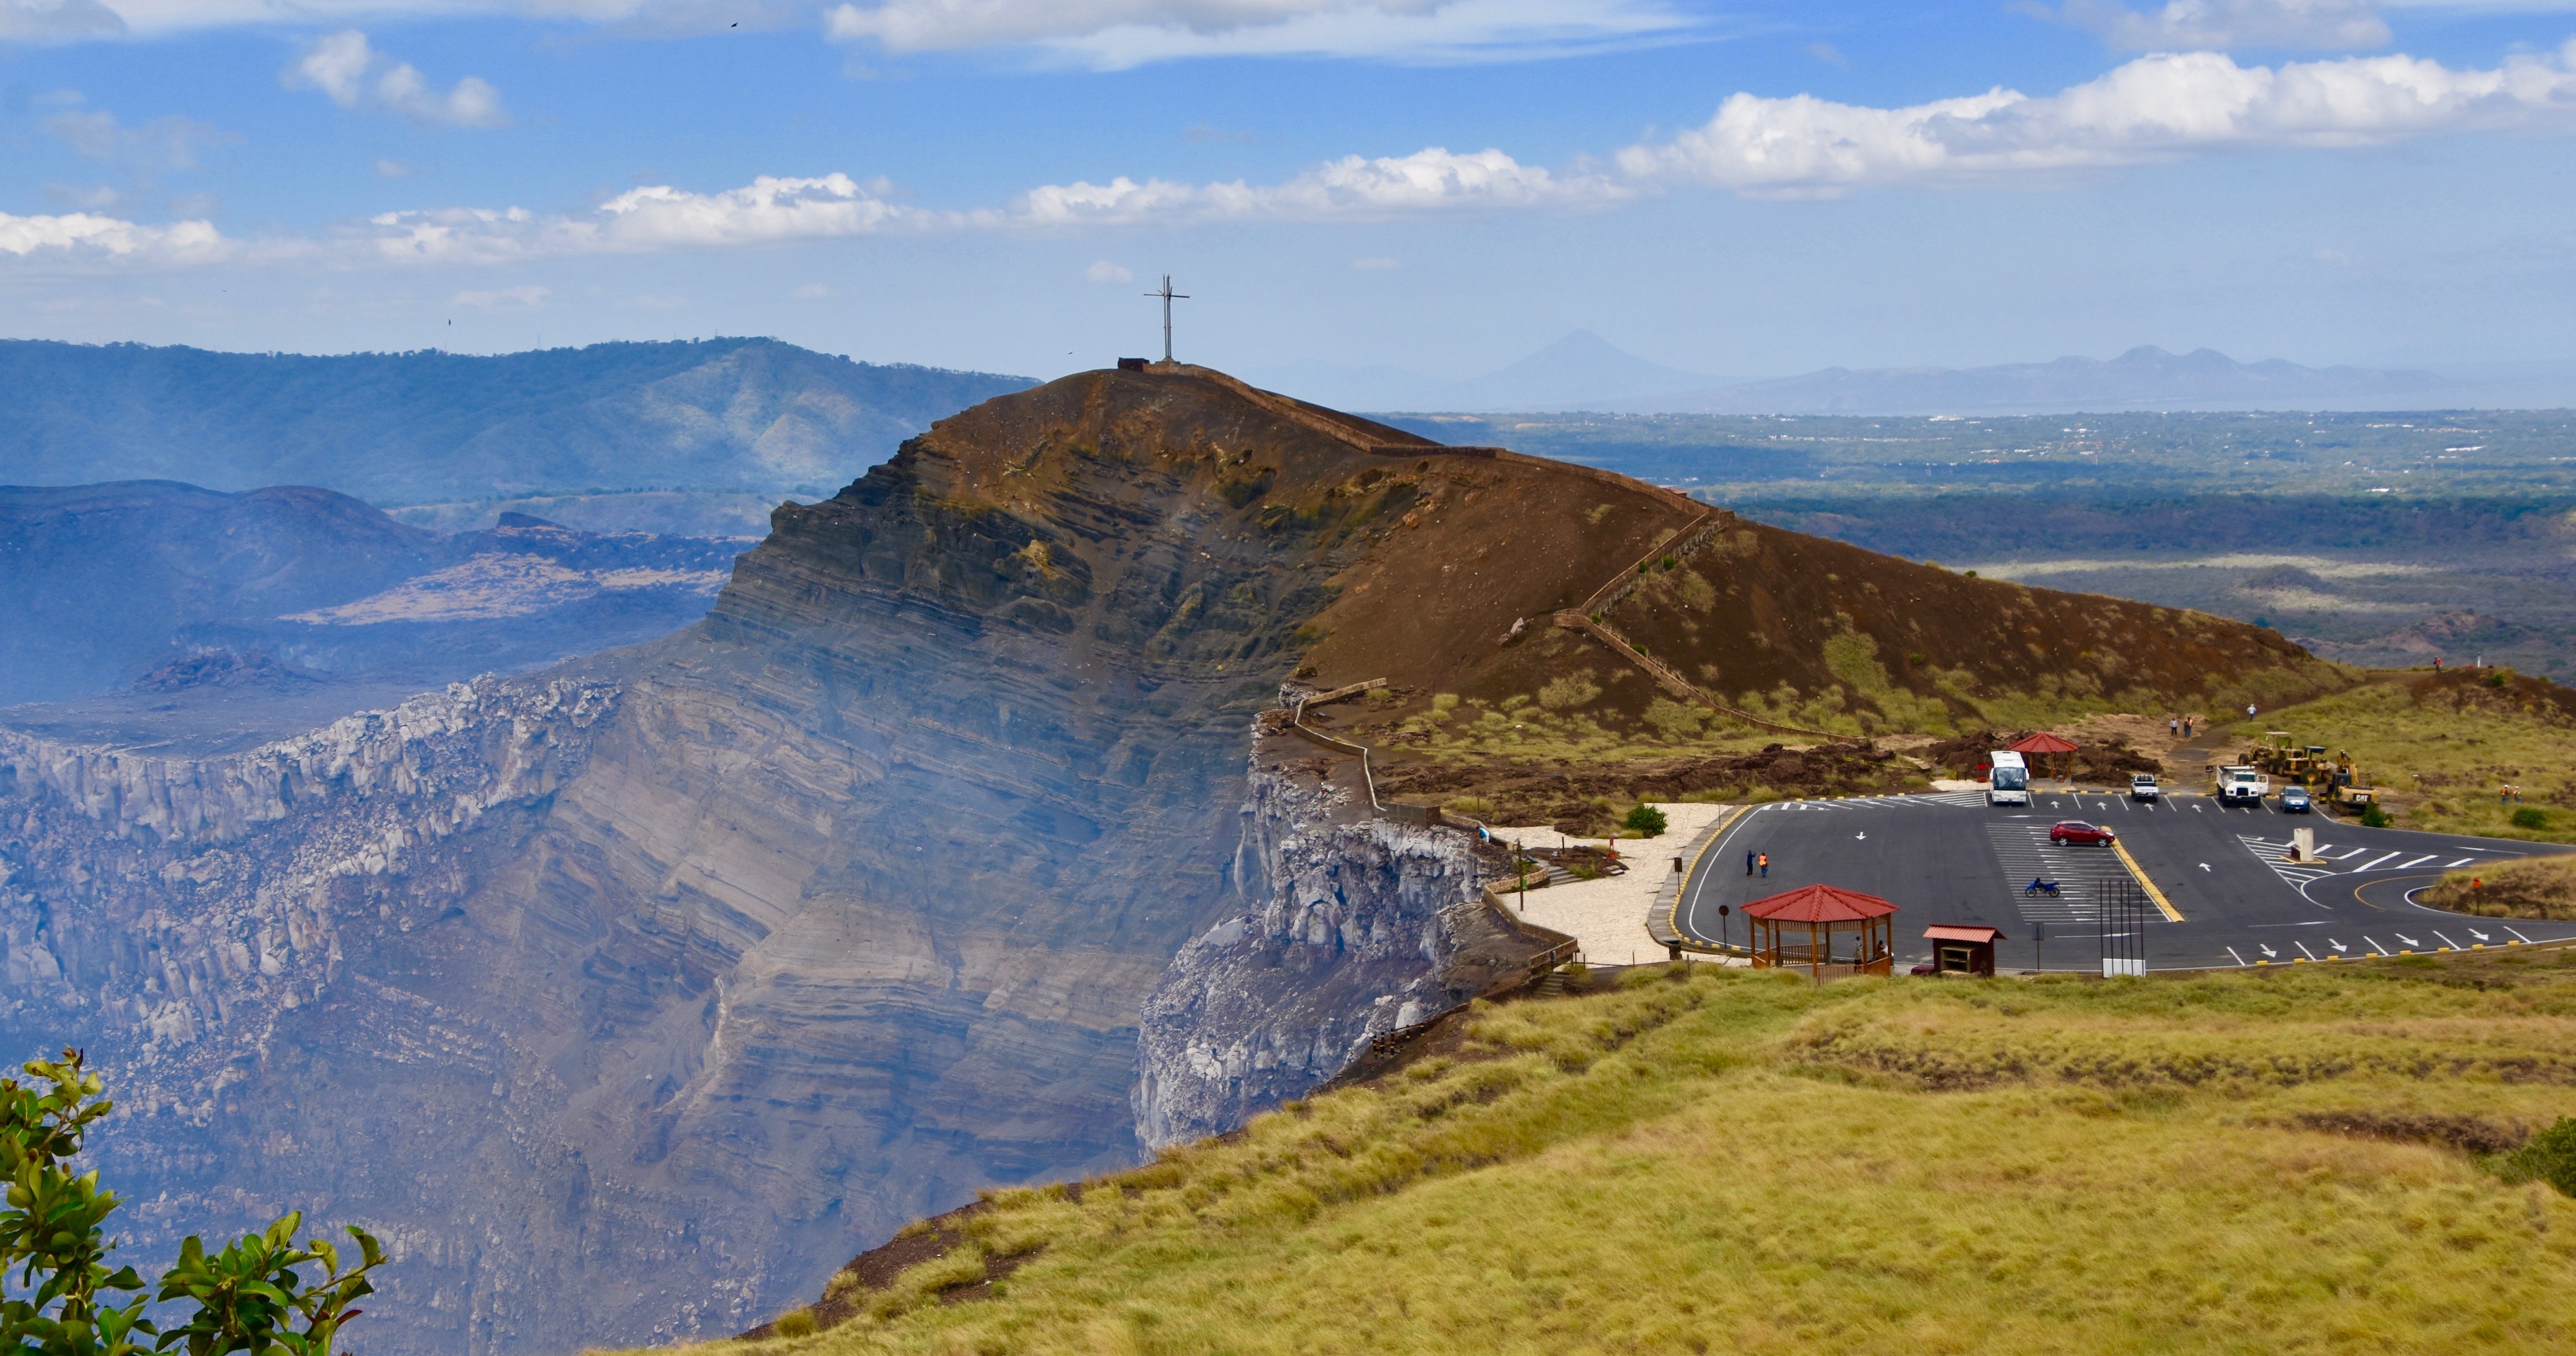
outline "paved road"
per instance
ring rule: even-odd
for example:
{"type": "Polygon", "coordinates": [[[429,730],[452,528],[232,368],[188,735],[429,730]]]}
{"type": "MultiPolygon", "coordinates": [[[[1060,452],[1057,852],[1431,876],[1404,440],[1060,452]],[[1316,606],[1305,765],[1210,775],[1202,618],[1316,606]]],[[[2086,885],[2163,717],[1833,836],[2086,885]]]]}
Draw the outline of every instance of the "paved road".
{"type": "Polygon", "coordinates": [[[2154,807],[2107,795],[2040,792],[2029,807],[1987,807],[1980,791],[1929,795],[1773,803],[1744,814],[1705,852],[1684,888],[1674,921],[1684,935],[1708,942],[1746,942],[1742,903],[1800,885],[1823,882],[1880,895],[1898,905],[1898,970],[1931,959],[1921,928],[1934,923],[1982,924],[2002,929],[1998,968],[2098,971],[2100,950],[2092,881],[2128,878],[2127,868],[2108,847],[2052,846],[2047,831],[2057,820],[2078,818],[2108,825],[2183,920],[2149,914],[2147,958],[2153,970],[2243,965],[2576,938],[2576,923],[2470,919],[2411,903],[2413,893],[2455,868],[2568,848],[2511,841],[2360,827],[2318,815],[2281,815],[2269,806],[2224,808],[2212,798],[2182,794],[2154,807]],[[2320,864],[2295,866],[2286,860],[2293,828],[2314,828],[2320,864]],[[1773,860],[1769,880],[1744,876],[1745,853],[1767,851],[1773,860]],[[2022,890],[2036,875],[2062,882],[2059,898],[2027,897],[2022,890]]]}

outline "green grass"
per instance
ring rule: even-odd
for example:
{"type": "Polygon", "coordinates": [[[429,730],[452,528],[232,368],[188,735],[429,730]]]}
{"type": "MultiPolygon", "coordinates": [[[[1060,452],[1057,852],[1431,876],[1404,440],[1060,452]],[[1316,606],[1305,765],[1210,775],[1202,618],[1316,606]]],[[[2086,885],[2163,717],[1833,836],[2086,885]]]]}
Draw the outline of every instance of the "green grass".
{"type": "Polygon", "coordinates": [[[2419,674],[2381,679],[2335,695],[2261,714],[2258,720],[2229,726],[2236,749],[2253,743],[2267,730],[2288,729],[2302,742],[2351,752],[2365,777],[2375,784],[2400,827],[2546,842],[2576,842],[2576,729],[2546,712],[2499,706],[2418,703],[2408,686],[2419,674]],[[2508,785],[2521,789],[2519,803],[2500,794],[2508,785]]]}
{"type": "Polygon", "coordinates": [[[1480,1008],[1415,1063],[1370,1085],[1330,1093],[1081,1189],[1001,1191],[964,1226],[985,1256],[1025,1259],[986,1302],[945,1305],[907,1275],[843,1325],[762,1352],[1555,1352],[1559,1351],[2270,1352],[2545,1350],[2576,1341],[2576,1205],[2547,1184],[2567,1145],[2503,1152],[2576,1105],[2576,954],[2515,953],[2138,981],[1857,981],[1818,988],[1792,976],[1699,968],[1685,980],[1643,975],[1607,994],[1480,1008]]]}

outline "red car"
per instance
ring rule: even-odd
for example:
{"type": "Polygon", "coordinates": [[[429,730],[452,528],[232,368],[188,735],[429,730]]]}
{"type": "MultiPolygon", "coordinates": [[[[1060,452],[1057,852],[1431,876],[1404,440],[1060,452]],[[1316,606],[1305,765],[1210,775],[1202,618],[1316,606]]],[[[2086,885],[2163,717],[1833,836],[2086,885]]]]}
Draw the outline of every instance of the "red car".
{"type": "Polygon", "coordinates": [[[2053,826],[2049,834],[2053,844],[2108,844],[2116,841],[2116,834],[2111,830],[2082,821],[2061,821],[2053,826]]]}

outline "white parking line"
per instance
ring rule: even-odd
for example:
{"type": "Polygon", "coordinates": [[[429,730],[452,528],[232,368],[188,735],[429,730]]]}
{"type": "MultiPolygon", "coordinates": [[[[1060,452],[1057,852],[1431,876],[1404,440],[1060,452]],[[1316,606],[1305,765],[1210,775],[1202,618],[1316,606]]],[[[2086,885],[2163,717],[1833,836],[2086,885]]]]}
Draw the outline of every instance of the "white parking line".
{"type": "Polygon", "coordinates": [[[2240,967],[2247,967],[2247,962],[2231,945],[2225,948],[2236,961],[2240,967]]]}
{"type": "Polygon", "coordinates": [[[2363,940],[2371,946],[2376,954],[2384,956],[2392,954],[2373,939],[2364,934],[2363,940]]]}
{"type": "Polygon", "coordinates": [[[2446,864],[2445,869],[2457,868],[2464,866],[2470,865],[2476,860],[2473,858],[2462,858],[2446,864]]]}
{"type": "Polygon", "coordinates": [[[2433,860],[2436,854],[2429,854],[2401,864],[2397,869],[2405,869],[2414,867],[2433,860]]]}
{"type": "MultiPolygon", "coordinates": [[[[2370,849],[2366,847],[2362,847],[2343,854],[2334,860],[2348,860],[2353,857],[2361,856],[2370,849]]],[[[2321,856],[2324,849],[2320,849],[2321,856]]]]}
{"type": "Polygon", "coordinates": [[[2400,852],[2390,852],[2370,862],[2351,869],[2355,872],[2365,872],[2374,868],[2385,862],[2402,855],[2400,852]]]}
{"type": "Polygon", "coordinates": [[[2465,949],[2459,943],[2434,929],[2436,937],[2440,938],[2450,949],[2457,950],[2465,949]]]}
{"type": "Polygon", "coordinates": [[[2526,943],[2531,943],[2532,939],[2510,927],[2500,924],[2503,930],[2513,934],[2517,938],[2526,943]]]}
{"type": "Polygon", "coordinates": [[[2315,953],[2311,951],[2302,944],[2295,941],[2292,943],[2307,956],[2309,960],[2314,961],[2318,959],[2315,953]]]}

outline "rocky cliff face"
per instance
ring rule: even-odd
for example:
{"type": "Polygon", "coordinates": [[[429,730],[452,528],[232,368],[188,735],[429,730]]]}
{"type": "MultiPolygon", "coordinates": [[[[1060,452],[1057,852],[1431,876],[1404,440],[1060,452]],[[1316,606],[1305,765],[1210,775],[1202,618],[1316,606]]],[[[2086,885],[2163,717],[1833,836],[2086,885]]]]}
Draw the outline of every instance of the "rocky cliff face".
{"type": "MultiPolygon", "coordinates": [[[[1393,431],[1280,413],[1217,381],[1119,372],[1078,377],[953,418],[829,502],[783,509],[701,626],[531,682],[484,682],[233,757],[188,761],[12,738],[0,790],[10,966],[0,1045],[87,1044],[130,1108],[103,1146],[149,1244],[179,1225],[245,1227],[291,1205],[384,1231],[400,1256],[364,1338],[376,1352],[543,1352],[736,1330],[808,1295],[837,1260],[990,1183],[1077,1174],[1133,1160],[1139,1010],[1185,942],[1246,911],[1237,856],[1245,801],[1280,805],[1254,847],[1264,928],[1351,935],[1334,964],[1272,976],[1323,987],[1304,1007],[1241,993],[1226,1015],[1316,1032],[1303,1077],[1416,1003],[1444,945],[1434,916],[1460,894],[1454,853],[1431,841],[1309,826],[1285,785],[1247,792],[1245,729],[1287,676],[1343,572],[1384,541],[1421,491],[1337,429],[1409,445],[1393,431]]],[[[1254,1081],[1156,1114],[1223,1121],[1287,1084],[1254,1081]]]]}
{"type": "Polygon", "coordinates": [[[1143,1008],[1135,1110],[1139,1137],[1152,1148],[1220,1133],[1333,1077],[1368,1049],[1370,1040],[1446,1010],[1474,994],[1460,956],[1492,931],[1474,887],[1478,871],[1468,836],[1455,830],[1412,827],[1374,816],[1354,764],[1316,756],[1316,747],[1292,735],[1274,734],[1256,739],[1234,876],[1244,885],[1228,915],[1183,946],[1143,1008]]]}

